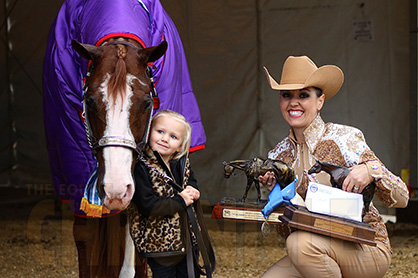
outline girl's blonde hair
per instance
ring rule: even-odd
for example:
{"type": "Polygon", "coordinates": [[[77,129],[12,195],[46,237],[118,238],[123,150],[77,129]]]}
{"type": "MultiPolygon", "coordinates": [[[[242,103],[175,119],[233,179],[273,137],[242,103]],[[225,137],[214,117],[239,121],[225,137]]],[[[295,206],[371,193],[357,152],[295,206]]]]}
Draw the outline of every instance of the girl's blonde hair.
{"type": "Polygon", "coordinates": [[[180,151],[173,156],[173,159],[177,159],[181,157],[188,152],[191,142],[191,127],[189,123],[186,120],[184,116],[174,111],[170,110],[162,110],[158,112],[157,112],[152,119],[151,123],[151,127],[152,127],[156,119],[163,116],[171,117],[180,122],[184,124],[185,129],[185,133],[181,147],[181,151],[180,151]]]}

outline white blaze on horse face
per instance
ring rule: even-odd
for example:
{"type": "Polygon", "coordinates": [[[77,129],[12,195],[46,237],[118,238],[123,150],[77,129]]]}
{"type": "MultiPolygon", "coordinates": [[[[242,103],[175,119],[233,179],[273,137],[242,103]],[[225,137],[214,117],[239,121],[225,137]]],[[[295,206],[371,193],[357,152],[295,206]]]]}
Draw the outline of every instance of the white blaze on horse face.
{"type": "MultiPolygon", "coordinates": [[[[134,183],[133,176],[131,172],[131,168],[133,160],[132,149],[121,147],[108,146],[103,149],[103,153],[105,172],[103,180],[105,194],[106,194],[104,201],[105,206],[110,209],[121,210],[125,209],[129,204],[133,196],[134,190],[134,183]]],[[[117,136],[135,141],[129,123],[129,111],[132,104],[131,97],[133,93],[131,87],[127,85],[124,95],[117,93],[115,101],[108,95],[107,84],[107,79],[103,85],[103,100],[106,104],[106,128],[103,136],[117,136]]],[[[128,73],[127,80],[127,84],[132,83],[133,76],[128,73]]]]}

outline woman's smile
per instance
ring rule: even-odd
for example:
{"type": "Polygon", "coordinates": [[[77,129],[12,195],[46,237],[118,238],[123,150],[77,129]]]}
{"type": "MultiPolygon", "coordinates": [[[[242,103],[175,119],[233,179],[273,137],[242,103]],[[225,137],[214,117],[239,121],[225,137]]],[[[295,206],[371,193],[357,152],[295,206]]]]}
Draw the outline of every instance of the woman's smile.
{"type": "Polygon", "coordinates": [[[289,115],[292,117],[297,118],[303,115],[303,111],[299,110],[289,110],[289,115]]]}

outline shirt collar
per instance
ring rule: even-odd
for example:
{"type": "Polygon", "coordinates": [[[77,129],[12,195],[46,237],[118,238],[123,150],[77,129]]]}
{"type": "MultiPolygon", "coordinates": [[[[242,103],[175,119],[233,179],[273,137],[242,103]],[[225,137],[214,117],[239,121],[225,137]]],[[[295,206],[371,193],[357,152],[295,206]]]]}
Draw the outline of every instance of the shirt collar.
{"type": "MultiPolygon", "coordinates": [[[[313,151],[320,140],[325,131],[325,123],[322,119],[319,113],[318,114],[309,126],[304,130],[305,141],[311,153],[313,153],[313,151]]],[[[292,129],[290,129],[288,137],[295,145],[297,142],[294,133],[292,129]]]]}

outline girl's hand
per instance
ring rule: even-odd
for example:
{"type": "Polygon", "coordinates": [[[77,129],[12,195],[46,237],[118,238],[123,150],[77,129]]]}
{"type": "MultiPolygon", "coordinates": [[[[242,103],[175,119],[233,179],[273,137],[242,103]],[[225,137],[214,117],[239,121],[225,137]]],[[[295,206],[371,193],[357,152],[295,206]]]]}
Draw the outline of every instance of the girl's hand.
{"type": "Polygon", "coordinates": [[[198,200],[200,197],[200,191],[191,186],[188,185],[183,191],[178,194],[185,200],[186,206],[188,206],[194,203],[194,201],[198,200]]]}
{"type": "Polygon", "coordinates": [[[263,176],[259,176],[258,181],[269,191],[271,191],[275,185],[276,184],[276,180],[274,174],[274,172],[270,171],[263,176]]]}
{"type": "Polygon", "coordinates": [[[200,191],[193,187],[194,186],[187,185],[185,189],[182,191],[185,191],[189,193],[193,200],[194,201],[198,200],[200,197],[200,191]]]}
{"type": "Polygon", "coordinates": [[[186,192],[185,191],[184,189],[183,191],[178,194],[183,198],[186,205],[187,206],[191,205],[194,202],[191,196],[186,192]]]}
{"type": "Polygon", "coordinates": [[[360,164],[354,166],[350,168],[351,171],[344,181],[342,189],[348,192],[361,193],[367,185],[371,183],[373,181],[373,177],[369,174],[367,167],[365,164],[360,164]]]}

